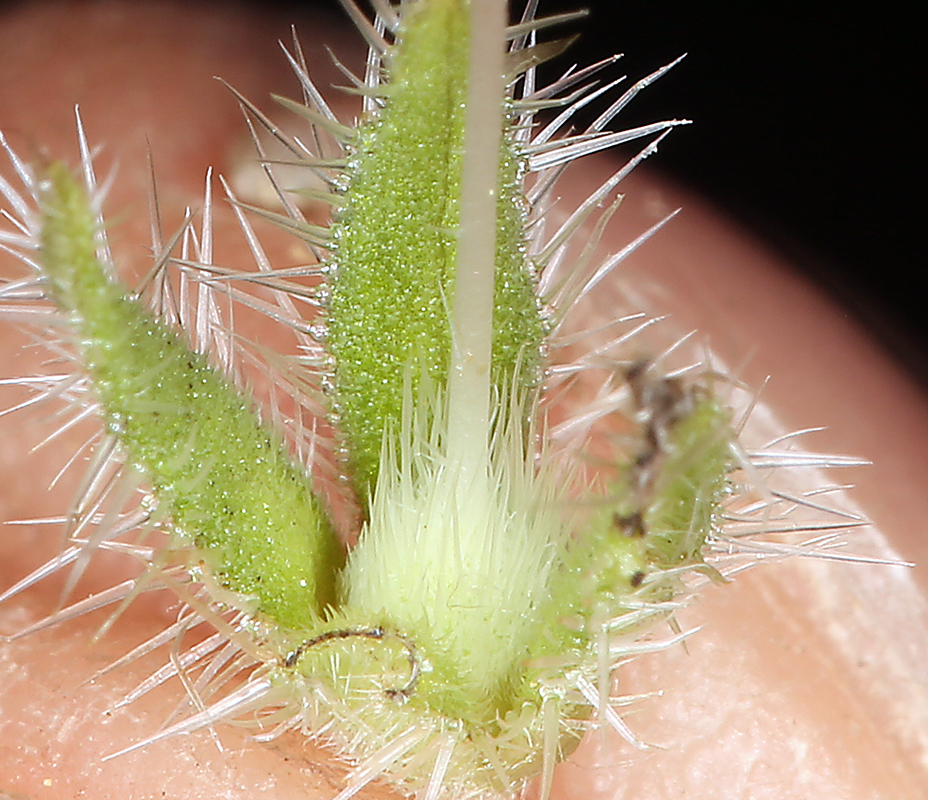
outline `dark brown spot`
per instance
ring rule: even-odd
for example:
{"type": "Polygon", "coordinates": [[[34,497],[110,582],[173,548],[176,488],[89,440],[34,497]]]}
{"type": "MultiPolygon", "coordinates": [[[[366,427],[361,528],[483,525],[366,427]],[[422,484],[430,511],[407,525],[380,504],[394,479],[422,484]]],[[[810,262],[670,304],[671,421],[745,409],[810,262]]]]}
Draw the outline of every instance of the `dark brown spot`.
{"type": "Polygon", "coordinates": [[[646,531],[642,514],[640,511],[635,511],[627,515],[621,515],[616,512],[613,516],[613,525],[624,535],[630,538],[642,538],[646,535],[646,531]]]}

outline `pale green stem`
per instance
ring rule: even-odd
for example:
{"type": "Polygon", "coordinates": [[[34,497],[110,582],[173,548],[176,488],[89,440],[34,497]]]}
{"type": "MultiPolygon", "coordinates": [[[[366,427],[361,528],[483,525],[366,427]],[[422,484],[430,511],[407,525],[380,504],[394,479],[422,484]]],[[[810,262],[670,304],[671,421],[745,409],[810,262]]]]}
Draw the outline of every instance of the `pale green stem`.
{"type": "Polygon", "coordinates": [[[460,221],[452,320],[453,343],[448,387],[449,399],[449,455],[458,462],[462,470],[460,485],[465,491],[478,470],[488,463],[491,351],[493,328],[493,306],[500,148],[502,133],[506,7],[504,0],[470,0],[471,27],[460,212],[460,221]]]}

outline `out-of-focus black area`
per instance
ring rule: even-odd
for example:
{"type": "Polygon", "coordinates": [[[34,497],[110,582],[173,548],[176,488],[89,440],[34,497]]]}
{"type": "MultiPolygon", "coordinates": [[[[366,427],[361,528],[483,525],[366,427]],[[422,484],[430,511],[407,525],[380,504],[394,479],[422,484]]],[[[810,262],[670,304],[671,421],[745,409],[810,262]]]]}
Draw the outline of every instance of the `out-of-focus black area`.
{"type": "Polygon", "coordinates": [[[708,196],[780,248],[798,268],[826,286],[927,385],[928,381],[928,261],[921,241],[926,171],[918,109],[928,94],[922,50],[915,38],[923,25],[914,5],[884,4],[877,6],[807,2],[706,3],[663,0],[594,0],[577,56],[583,62],[614,51],[627,54],[619,63],[631,82],[686,51],[688,58],[630,105],[623,125],[672,116],[690,118],[695,124],[673,132],[652,164],[708,196]]]}

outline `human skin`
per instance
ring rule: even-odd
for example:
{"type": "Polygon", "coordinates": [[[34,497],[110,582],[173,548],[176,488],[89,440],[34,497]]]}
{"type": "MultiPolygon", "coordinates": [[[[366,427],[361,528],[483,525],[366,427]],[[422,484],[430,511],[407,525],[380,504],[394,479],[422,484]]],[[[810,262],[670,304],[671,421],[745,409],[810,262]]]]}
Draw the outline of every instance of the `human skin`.
{"type": "MultiPolygon", "coordinates": [[[[770,375],[751,435],[762,440],[790,430],[826,425],[805,441],[810,450],[855,454],[875,464],[834,474],[834,482],[857,484],[840,502],[851,504],[875,523],[851,537],[851,550],[917,561],[914,569],[793,560],[752,570],[730,585],[710,588],[678,616],[683,628],[704,627],[682,647],[640,659],[619,672],[622,692],[664,692],[638,705],[629,722],[640,738],[661,746],[640,753],[612,735],[594,733],[556,775],[556,798],[725,797],[918,798],[928,780],[928,543],[921,530],[927,517],[928,403],[916,387],[843,312],[764,247],[698,199],[643,171],[625,182],[626,198],[604,243],[615,250],[670,209],[685,211],[595,292],[583,314],[608,320],[631,302],[655,314],[672,313],[667,335],[697,328],[721,361],[754,388],[770,375]]],[[[36,149],[74,160],[73,105],[79,101],[90,139],[106,146],[100,163],[120,162],[107,205],[117,262],[130,274],[145,270],[148,237],[146,137],[153,155],[165,228],[179,225],[185,207],[199,203],[207,165],[235,175],[246,147],[237,103],[211,76],[218,73],[262,106],[269,91],[297,94],[275,42],[288,37],[287,20],[238,8],[211,14],[202,7],[106,3],[19,5],[0,16],[0,126],[27,158],[36,149]]],[[[331,798],[343,784],[344,769],[298,734],[259,744],[229,726],[217,727],[222,753],[206,731],[170,740],[104,763],[100,758],[158,730],[184,693],[176,681],[129,707],[112,711],[113,704],[166,658],[163,652],[94,679],[96,672],[174,619],[170,597],[148,596],[134,605],[98,643],[90,639],[106,615],[92,614],[0,646],[0,790],[40,798],[331,798]]],[[[74,486],[49,488],[62,461],[54,455],[82,442],[83,431],[29,454],[55,422],[35,413],[0,417],[0,520],[54,515],[67,508],[74,486]]],[[[57,551],[57,535],[47,526],[6,526],[0,538],[0,587],[6,587],[57,551]]],[[[15,631],[54,610],[61,587],[51,580],[0,606],[0,634],[15,631]]],[[[29,374],[41,357],[21,332],[3,325],[0,375],[29,374]]],[[[576,165],[561,191],[567,201],[581,199],[606,172],[600,160],[576,165]]],[[[219,262],[248,264],[228,209],[216,208],[216,241],[237,243],[216,254],[219,262]]],[[[351,40],[333,18],[297,20],[304,45],[351,40]]],[[[80,588],[99,590],[133,567],[114,557],[101,558],[80,588]]],[[[288,242],[262,230],[274,264],[299,260],[288,242]]],[[[318,49],[309,54],[320,83],[341,82],[318,49]]],[[[2,274],[18,274],[16,264],[2,256],[2,274]]],[[[369,786],[366,796],[390,796],[389,790],[369,786]]],[[[247,333],[271,342],[272,333],[255,328],[247,333]]]]}

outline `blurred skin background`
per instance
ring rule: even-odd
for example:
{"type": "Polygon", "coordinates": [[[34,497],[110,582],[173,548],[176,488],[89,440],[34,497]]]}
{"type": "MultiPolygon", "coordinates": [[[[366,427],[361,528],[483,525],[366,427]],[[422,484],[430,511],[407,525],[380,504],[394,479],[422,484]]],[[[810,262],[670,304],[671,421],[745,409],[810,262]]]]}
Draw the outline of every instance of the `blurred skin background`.
{"type": "MultiPolygon", "coordinates": [[[[744,363],[751,386],[775,376],[764,398],[788,429],[828,424],[815,449],[859,454],[877,463],[846,478],[860,484],[852,498],[878,523],[876,538],[923,565],[913,572],[794,563],[764,568],[706,596],[683,622],[707,627],[688,646],[638,664],[621,687],[626,691],[665,691],[635,716],[637,732],[668,748],[639,755],[613,739],[592,737],[572,767],[560,771],[559,797],[921,797],[925,780],[926,680],[925,542],[928,411],[916,382],[920,333],[893,286],[916,298],[923,280],[914,269],[914,188],[903,138],[908,106],[892,103],[893,87],[912,79],[899,58],[871,68],[874,50],[888,53],[911,27],[900,22],[888,39],[877,24],[841,15],[818,19],[810,8],[699,9],[695,4],[625,3],[596,8],[574,57],[583,64],[618,51],[629,54],[617,66],[632,82],[687,50],[689,58],[634,102],[622,126],[672,116],[694,118],[697,124],[673,133],[645,170],[626,186],[628,196],[607,244],[617,248],[653,220],[653,213],[683,205],[685,213],[622,271],[626,284],[658,286],[658,308],[707,333],[729,363],[744,363]],[[761,244],[693,194],[677,189],[655,170],[679,176],[776,242],[761,244]],[[849,304],[840,308],[796,277],[795,270],[820,274],[849,304]]],[[[298,92],[276,45],[295,21],[322,83],[340,82],[318,44],[355,41],[334,4],[146,4],[108,3],[0,4],[0,126],[26,157],[39,148],[74,161],[73,104],[80,101],[91,142],[104,144],[101,165],[119,164],[109,212],[117,258],[129,271],[145,269],[148,238],[146,141],[150,144],[168,231],[179,223],[186,205],[199,203],[206,166],[234,174],[248,146],[236,102],[210,77],[220,74],[266,109],[268,91],[298,92]]],[[[42,797],[333,797],[341,771],[298,736],[258,746],[224,727],[222,755],[205,734],[175,740],[100,766],[99,757],[157,729],[181,693],[179,685],[111,717],[106,710],[158,663],[136,664],[84,686],[78,685],[172,618],[169,600],[152,600],[131,611],[102,644],[87,645],[102,617],[87,617],[0,649],[0,789],[42,797]]],[[[18,417],[0,419],[0,520],[54,514],[67,507],[68,493],[46,493],[59,463],[23,455],[42,436],[18,417]]],[[[58,545],[49,531],[5,528],[0,543],[0,587],[20,578],[58,545]]],[[[0,608],[0,632],[12,631],[55,607],[53,589],[0,608]]],[[[0,334],[3,377],[30,372],[23,338],[6,325],[0,334]]],[[[581,166],[562,192],[579,199],[608,168],[595,161],[581,166]]],[[[604,286],[591,310],[608,318],[618,298],[619,286],[604,286]]],[[[270,238],[275,263],[294,263],[289,244],[270,238]]],[[[232,223],[228,212],[216,211],[219,231],[232,223]]],[[[16,269],[0,259],[3,275],[16,269]]],[[[226,247],[227,261],[242,257],[226,247]]]]}

